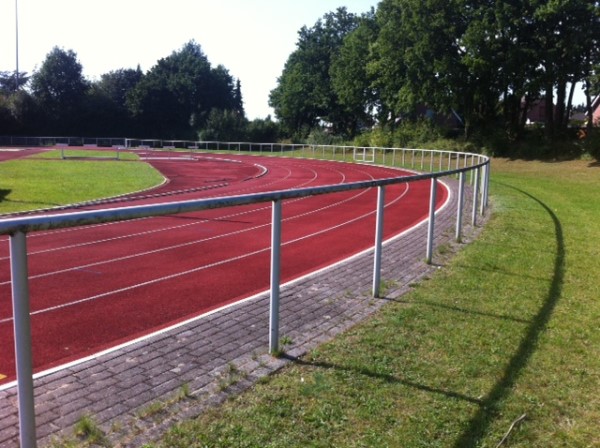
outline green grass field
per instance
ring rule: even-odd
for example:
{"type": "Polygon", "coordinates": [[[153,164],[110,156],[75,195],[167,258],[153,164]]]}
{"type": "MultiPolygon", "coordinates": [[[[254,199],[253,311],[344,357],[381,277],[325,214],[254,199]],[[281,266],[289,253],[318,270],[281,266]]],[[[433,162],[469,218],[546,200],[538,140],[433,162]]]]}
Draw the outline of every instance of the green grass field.
{"type": "Polygon", "coordinates": [[[479,240],[463,249],[437,276],[423,283],[399,302],[388,305],[380,314],[314,351],[303,360],[199,418],[173,427],[156,446],[165,447],[343,447],[600,447],[600,330],[600,303],[598,299],[600,221],[600,168],[584,161],[553,163],[494,160],[491,187],[493,215],[479,240]]]}
{"type": "MultiPolygon", "coordinates": [[[[150,188],[163,182],[163,177],[148,164],[138,161],[136,154],[127,154],[128,161],[104,160],[100,161],[91,159],[83,161],[74,159],[60,160],[60,150],[39,154],[33,158],[15,160],[0,163],[0,214],[29,210],[42,209],[96,199],[109,197],[150,188]]],[[[86,150],[85,155],[93,156],[92,152],[86,150]]],[[[69,152],[70,157],[78,154],[69,152]]]]}

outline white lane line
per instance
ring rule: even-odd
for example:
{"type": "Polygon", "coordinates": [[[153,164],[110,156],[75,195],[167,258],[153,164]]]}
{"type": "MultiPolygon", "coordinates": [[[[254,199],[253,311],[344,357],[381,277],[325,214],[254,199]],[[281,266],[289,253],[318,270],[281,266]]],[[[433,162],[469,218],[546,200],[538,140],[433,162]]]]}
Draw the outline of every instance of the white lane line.
{"type": "MultiPolygon", "coordinates": [[[[31,312],[31,316],[42,314],[58,310],[99,299],[120,293],[170,280],[204,270],[219,266],[254,256],[272,250],[270,246],[223,260],[221,260],[184,271],[153,279],[143,282],[103,293],[50,307],[45,308],[31,312]]],[[[317,231],[282,243],[282,246],[286,246],[335,230],[363,219],[374,214],[376,210],[373,210],[338,224],[317,231]]],[[[407,183],[405,191],[392,201],[385,206],[388,207],[399,201],[409,192],[410,188],[407,183]]],[[[311,214],[313,212],[306,212],[305,214],[283,219],[287,221],[311,214]]],[[[12,322],[13,318],[0,319],[0,324],[12,322]]],[[[271,222],[258,226],[255,228],[271,226],[271,222]]],[[[330,208],[330,205],[322,208],[323,209],[330,208]]],[[[237,233],[243,233],[242,230],[237,233]]]]}
{"type": "MultiPolygon", "coordinates": [[[[51,276],[74,271],[78,271],[112,263],[128,260],[144,256],[177,249],[218,239],[237,235],[259,229],[270,225],[271,223],[266,223],[232,232],[217,235],[161,248],[104,260],[97,262],[86,264],[40,274],[29,276],[29,280],[37,279],[51,276]]],[[[363,190],[350,197],[338,202],[332,203],[326,206],[286,218],[282,221],[290,221],[297,218],[320,212],[324,210],[342,205],[353,200],[366,193],[367,190],[363,190]]],[[[269,205],[261,208],[229,215],[229,217],[239,216],[256,212],[270,209],[269,205]]],[[[0,282],[0,286],[10,284],[10,280],[6,281],[0,282]]],[[[144,233],[140,233],[140,235],[154,233],[151,231],[144,233]]],[[[289,202],[295,202],[303,199],[296,199],[289,202]]],[[[179,227],[181,227],[193,224],[187,224],[179,227]]],[[[81,246],[72,246],[76,248],[81,246]]],[[[207,222],[208,220],[202,221],[207,222]]]]}
{"type": "MultiPolygon", "coordinates": [[[[213,219],[206,219],[195,222],[166,227],[142,232],[123,234],[113,237],[63,246],[59,246],[41,250],[28,252],[29,256],[77,248],[125,239],[154,234],[162,232],[170,231],[203,224],[210,221],[228,219],[242,215],[248,212],[241,212],[233,214],[226,215],[213,219]]],[[[34,233],[30,236],[39,237],[63,233],[81,231],[96,227],[103,226],[123,224],[123,222],[117,223],[107,223],[75,228],[63,229],[51,232],[42,232],[34,233]]],[[[297,185],[291,188],[301,188],[315,181],[318,177],[318,173],[311,169],[312,177],[297,185]]],[[[287,166],[285,168],[287,172],[286,176],[278,181],[287,180],[293,173],[287,166]]],[[[10,260],[10,256],[0,257],[0,261],[10,260]]],[[[136,221],[140,219],[150,219],[148,218],[140,218],[126,222],[128,223],[136,221]]],[[[251,190],[250,188],[236,191],[235,192],[251,190]]],[[[263,210],[265,208],[259,208],[253,211],[263,210]]],[[[8,238],[3,239],[8,240],[8,238]]]]}
{"type": "MultiPolygon", "coordinates": [[[[175,323],[167,327],[160,329],[123,343],[58,366],[42,371],[38,372],[33,375],[33,379],[38,379],[63,370],[74,367],[86,362],[94,360],[117,351],[168,333],[217,313],[254,300],[263,296],[269,291],[265,290],[235,302],[227,304],[209,311],[175,323]]],[[[305,279],[318,274],[371,252],[374,249],[371,247],[351,256],[330,265],[304,275],[282,284],[282,288],[301,282],[305,279]]],[[[385,241],[383,245],[388,245],[413,231],[427,221],[427,217],[411,227],[405,230],[385,241]]],[[[441,183],[447,188],[448,196],[446,202],[438,209],[436,213],[445,209],[451,201],[452,196],[452,192],[442,180],[441,183]]],[[[0,391],[7,390],[16,386],[17,382],[13,381],[0,386],[0,391]]]]}
{"type": "MultiPolygon", "coordinates": [[[[265,226],[261,225],[249,228],[242,231],[238,231],[170,246],[120,257],[113,258],[96,262],[30,276],[30,280],[48,277],[74,271],[79,271],[107,264],[121,262],[127,260],[193,245],[221,238],[237,235],[241,233],[253,231],[265,226]]],[[[203,220],[192,223],[187,223],[181,225],[130,234],[67,246],[63,246],[46,250],[28,253],[32,255],[46,253],[61,250],[72,249],[84,247],[89,245],[115,241],[121,239],[138,236],[146,236],[168,230],[180,229],[209,222],[211,220],[203,220]]],[[[344,204],[357,198],[366,193],[369,189],[358,192],[351,197],[299,215],[287,218],[284,221],[292,220],[298,217],[302,217],[344,204]]],[[[217,219],[229,219],[236,217],[269,209],[269,206],[223,216],[217,219]]],[[[340,184],[344,182],[346,178],[344,173],[334,168],[332,171],[341,176],[340,184]]],[[[312,179],[306,181],[307,184],[318,178],[318,173],[310,168],[309,168],[313,175],[312,179]]],[[[363,170],[355,170],[363,174],[365,174],[373,180],[373,176],[363,170]]],[[[8,281],[0,282],[0,285],[6,285],[11,283],[9,279],[8,281]]],[[[292,172],[288,168],[288,176],[292,172]]],[[[304,199],[297,199],[292,202],[295,202],[304,199]]]]}

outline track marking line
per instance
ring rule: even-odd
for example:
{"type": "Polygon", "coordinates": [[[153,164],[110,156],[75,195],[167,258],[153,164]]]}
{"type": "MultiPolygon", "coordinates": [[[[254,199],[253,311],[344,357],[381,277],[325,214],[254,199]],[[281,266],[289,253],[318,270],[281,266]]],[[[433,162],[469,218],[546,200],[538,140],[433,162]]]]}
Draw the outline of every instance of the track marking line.
{"type": "MultiPolygon", "coordinates": [[[[84,271],[96,266],[128,260],[135,258],[181,248],[214,240],[220,238],[228,237],[256,230],[271,225],[269,222],[248,228],[223,234],[220,234],[210,237],[152,250],[87,264],[50,272],[29,276],[30,280],[37,279],[74,271],[84,271]]],[[[303,217],[345,204],[367,193],[370,188],[358,192],[351,197],[329,204],[326,206],[286,218],[282,221],[284,222],[303,217]]],[[[221,220],[270,209],[270,206],[266,206],[220,217],[217,219],[221,220]]],[[[189,223],[171,227],[170,229],[181,228],[208,222],[208,220],[204,219],[194,223],[189,223]]],[[[162,229],[132,234],[127,236],[142,236],[162,231],[162,229]]],[[[66,246],[61,247],[60,249],[77,248],[95,243],[89,242],[78,245],[66,246]]],[[[122,236],[101,240],[97,240],[96,243],[113,241],[126,237],[126,236],[122,236]]],[[[42,251],[28,253],[30,255],[59,250],[59,248],[55,248],[42,251]]],[[[0,286],[10,284],[10,280],[6,281],[0,282],[0,286]]],[[[300,198],[289,202],[298,202],[306,198],[300,198]]]]}
{"type": "MultiPolygon", "coordinates": [[[[88,297],[30,312],[31,316],[47,313],[99,299],[138,288],[158,283],[191,274],[237,261],[270,251],[272,246],[269,246],[250,252],[190,269],[165,276],[152,279],[147,281],[88,297]]],[[[361,220],[376,213],[376,209],[368,212],[343,222],[291,240],[281,243],[282,247],[297,243],[321,234],[329,232],[361,220]]],[[[385,206],[387,207],[401,200],[410,191],[410,186],[406,183],[406,188],[404,192],[385,206]]],[[[13,321],[13,317],[0,319],[0,324],[7,323],[13,321]]],[[[253,227],[253,229],[272,226],[270,222],[253,227]]],[[[282,220],[289,221],[304,215],[299,215],[282,220]]],[[[250,229],[233,232],[231,234],[244,233],[250,229]]],[[[360,192],[357,196],[366,193],[370,188],[360,192]]],[[[222,237],[222,235],[217,235],[209,239],[216,239],[222,237]]],[[[318,210],[330,208],[333,205],[329,205],[318,210]]],[[[345,201],[340,202],[348,202],[350,198],[345,201]]]]}

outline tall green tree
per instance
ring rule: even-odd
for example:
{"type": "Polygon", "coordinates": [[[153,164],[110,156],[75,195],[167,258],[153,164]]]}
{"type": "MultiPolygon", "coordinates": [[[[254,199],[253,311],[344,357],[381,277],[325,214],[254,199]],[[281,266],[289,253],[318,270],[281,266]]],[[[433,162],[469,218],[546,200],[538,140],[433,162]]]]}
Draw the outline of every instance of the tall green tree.
{"type": "Polygon", "coordinates": [[[366,61],[368,74],[372,80],[372,86],[376,92],[378,100],[378,120],[381,125],[393,124],[399,116],[410,114],[416,107],[420,93],[412,87],[415,83],[408,82],[408,76],[406,56],[408,49],[412,46],[412,41],[404,32],[403,28],[409,11],[408,5],[402,2],[388,0],[380,2],[375,17],[378,29],[378,34],[371,48],[371,58],[366,61]]]}
{"type": "Polygon", "coordinates": [[[338,122],[348,136],[353,138],[361,125],[369,126],[373,124],[375,111],[378,107],[377,97],[373,88],[373,78],[368,70],[368,62],[371,58],[371,50],[378,33],[378,28],[375,19],[375,12],[373,8],[370,12],[363,14],[359,20],[359,25],[345,37],[341,47],[333,59],[330,68],[331,84],[340,107],[338,122]]]}
{"type": "Polygon", "coordinates": [[[275,113],[289,133],[302,137],[306,136],[312,127],[316,126],[322,120],[331,123],[336,131],[343,131],[345,118],[344,108],[340,103],[332,85],[331,72],[332,63],[343,45],[345,37],[357,27],[359,23],[357,16],[348,12],[346,8],[340,8],[333,12],[326,14],[311,28],[304,27],[300,30],[296,50],[290,55],[278,80],[278,85],[270,94],[269,102],[275,113]]]}
{"type": "Polygon", "coordinates": [[[0,93],[9,93],[14,92],[24,87],[28,83],[30,78],[26,72],[19,72],[17,77],[16,71],[11,72],[7,71],[0,71],[0,93]]]}
{"type": "Polygon", "coordinates": [[[567,128],[569,112],[572,104],[573,88],[578,82],[585,81],[592,70],[594,64],[598,62],[597,46],[600,41],[599,35],[600,29],[599,12],[600,8],[598,2],[586,0],[530,0],[535,7],[533,15],[536,30],[535,38],[539,51],[537,60],[541,67],[540,80],[546,103],[546,130],[549,137],[553,136],[555,132],[563,131],[567,128]],[[567,92],[570,84],[571,92],[567,92]]]}
{"type": "Polygon", "coordinates": [[[458,112],[463,116],[467,135],[472,128],[494,118],[499,95],[498,89],[493,81],[491,62],[485,58],[481,48],[477,49],[470,45],[470,34],[488,33],[480,23],[486,12],[481,10],[488,2],[471,2],[464,0],[384,0],[379,6],[378,17],[382,31],[377,42],[378,59],[373,66],[382,70],[380,82],[383,99],[393,118],[412,112],[417,104],[423,104],[440,113],[458,112]]]}
{"type": "Polygon", "coordinates": [[[118,69],[101,75],[100,79],[92,83],[86,102],[86,109],[87,125],[82,132],[99,136],[118,136],[139,135],[127,103],[127,96],[137,85],[143,77],[143,73],[138,65],[137,69],[118,69]]]}
{"type": "Polygon", "coordinates": [[[219,66],[213,69],[200,45],[192,40],[169,56],[159,60],[128,95],[127,102],[132,113],[137,120],[144,135],[166,138],[195,138],[195,134],[203,127],[212,109],[230,110],[236,107],[234,81],[225,67],[219,66]]]}
{"type": "Polygon", "coordinates": [[[526,109],[535,99],[546,98],[546,129],[549,135],[567,126],[573,91],[567,88],[585,79],[591,71],[598,42],[598,2],[586,0],[513,0],[500,2],[471,0],[383,0],[379,5],[377,15],[380,31],[374,47],[375,56],[370,63],[371,70],[376,76],[375,83],[381,95],[382,108],[393,119],[418,104],[425,104],[440,112],[456,111],[463,116],[467,136],[473,128],[484,132],[502,127],[517,138],[523,128],[526,109]]]}
{"type": "Polygon", "coordinates": [[[49,132],[55,135],[63,133],[77,133],[82,124],[80,119],[82,110],[89,87],[89,82],[83,77],[82,66],[78,61],[76,53],[72,50],[64,50],[55,46],[48,55],[38,71],[33,74],[31,81],[31,87],[32,93],[44,115],[45,119],[40,131],[49,132]]]}

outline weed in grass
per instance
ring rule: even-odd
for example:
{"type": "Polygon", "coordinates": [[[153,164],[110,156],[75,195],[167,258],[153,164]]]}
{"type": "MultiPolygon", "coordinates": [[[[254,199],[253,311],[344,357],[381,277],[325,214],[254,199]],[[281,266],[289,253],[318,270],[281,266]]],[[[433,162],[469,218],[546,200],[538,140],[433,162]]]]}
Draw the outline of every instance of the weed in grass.
{"type": "Polygon", "coordinates": [[[284,346],[289,346],[293,344],[293,340],[288,336],[283,336],[280,340],[280,345],[284,346]]]}
{"type": "Polygon", "coordinates": [[[70,440],[66,439],[61,439],[53,438],[49,443],[48,448],[80,448],[81,446],[81,442],[79,441],[70,440]]]}
{"type": "Polygon", "coordinates": [[[180,388],[177,393],[174,400],[175,402],[179,402],[184,400],[186,399],[193,398],[193,396],[191,393],[189,383],[184,383],[180,388]]]}
{"type": "Polygon", "coordinates": [[[146,406],[139,410],[136,414],[138,418],[142,419],[153,418],[162,413],[166,411],[168,404],[162,401],[155,401],[146,406]]]}
{"type": "Polygon", "coordinates": [[[284,356],[286,352],[285,353],[285,348],[292,345],[293,344],[293,340],[288,336],[284,336],[280,338],[279,343],[279,348],[270,354],[276,358],[280,358],[284,356]]]}
{"type": "Polygon", "coordinates": [[[300,394],[306,397],[317,397],[321,396],[324,392],[330,389],[330,387],[322,373],[317,372],[312,375],[312,380],[301,377],[301,381],[302,385],[300,389],[300,394]]]}
{"type": "Polygon", "coordinates": [[[230,362],[227,367],[226,371],[222,373],[219,377],[217,387],[219,391],[224,391],[248,377],[248,373],[239,369],[234,363],[230,362]]]}
{"type": "Polygon", "coordinates": [[[390,291],[398,286],[398,282],[394,280],[390,279],[382,279],[380,285],[379,292],[379,296],[383,297],[387,296],[387,295],[390,291]]]}
{"type": "Polygon", "coordinates": [[[450,253],[451,253],[452,249],[451,250],[451,245],[447,243],[446,243],[438,246],[437,249],[438,254],[442,255],[446,255],[450,253]]]}
{"type": "Polygon", "coordinates": [[[86,414],[77,421],[74,427],[74,435],[81,441],[91,445],[98,445],[106,447],[109,446],[108,441],[104,433],[92,417],[86,414]]]}
{"type": "Polygon", "coordinates": [[[111,424],[111,429],[109,430],[113,433],[118,433],[122,431],[124,427],[122,422],[120,421],[116,421],[111,424]]]}

